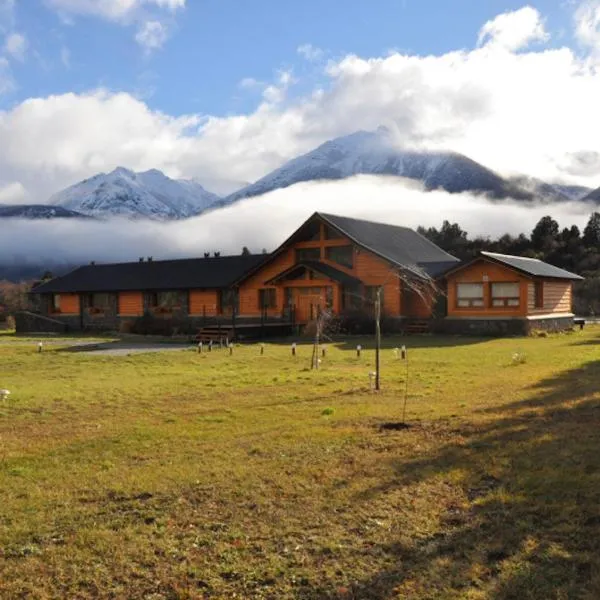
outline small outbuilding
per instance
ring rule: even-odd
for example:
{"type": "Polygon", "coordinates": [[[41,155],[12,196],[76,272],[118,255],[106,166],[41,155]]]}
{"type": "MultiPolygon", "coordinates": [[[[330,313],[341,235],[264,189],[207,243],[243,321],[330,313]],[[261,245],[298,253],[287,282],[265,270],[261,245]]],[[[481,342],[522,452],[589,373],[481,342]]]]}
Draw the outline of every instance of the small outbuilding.
{"type": "Polygon", "coordinates": [[[555,331],[573,328],[572,293],[573,283],[583,279],[578,275],[536,259],[482,251],[475,259],[460,264],[445,273],[447,288],[447,315],[444,321],[444,330],[448,332],[487,334],[525,334],[537,329],[555,331]]]}

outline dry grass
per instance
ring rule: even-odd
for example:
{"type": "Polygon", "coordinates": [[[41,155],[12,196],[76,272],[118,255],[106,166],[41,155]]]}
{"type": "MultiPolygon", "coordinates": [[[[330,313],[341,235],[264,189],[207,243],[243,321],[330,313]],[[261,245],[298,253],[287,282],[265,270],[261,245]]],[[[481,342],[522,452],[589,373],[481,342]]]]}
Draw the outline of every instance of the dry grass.
{"type": "Polygon", "coordinates": [[[368,374],[373,368],[373,351],[366,349],[358,361],[353,350],[358,342],[369,349],[369,339],[331,345],[319,371],[308,371],[310,348],[301,346],[294,360],[287,345],[267,345],[264,357],[254,345],[202,355],[189,351],[112,358],[66,352],[55,346],[39,355],[32,344],[0,343],[0,385],[13,391],[9,402],[0,407],[0,598],[274,598],[442,598],[600,598],[600,329],[588,328],[585,332],[544,338],[489,340],[423,337],[387,340],[384,352],[381,394],[370,393],[368,374]],[[409,347],[409,430],[382,430],[379,425],[400,420],[405,384],[405,364],[391,350],[404,342],[409,347]],[[514,362],[514,354],[527,356],[526,362],[514,362]]]}

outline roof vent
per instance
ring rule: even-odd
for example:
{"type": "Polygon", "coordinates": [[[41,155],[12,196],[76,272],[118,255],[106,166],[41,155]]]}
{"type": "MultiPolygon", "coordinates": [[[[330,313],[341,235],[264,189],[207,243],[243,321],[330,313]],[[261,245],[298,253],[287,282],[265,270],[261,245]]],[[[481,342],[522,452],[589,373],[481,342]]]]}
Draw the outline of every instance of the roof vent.
{"type": "Polygon", "coordinates": [[[214,252],[214,257],[220,257],[220,251],[216,252],[214,252]]]}
{"type": "Polygon", "coordinates": [[[150,257],[147,257],[147,262],[151,262],[153,261],[153,257],[152,256],[148,256],[150,257]]]}
{"type": "Polygon", "coordinates": [[[143,257],[139,257],[139,261],[140,263],[144,262],[144,258],[143,257]]]}
{"type": "Polygon", "coordinates": [[[204,252],[204,258],[209,258],[210,256],[210,252],[204,252]]]}
{"type": "Polygon", "coordinates": [[[90,265],[92,265],[92,266],[96,264],[95,261],[90,261],[90,265]]]}

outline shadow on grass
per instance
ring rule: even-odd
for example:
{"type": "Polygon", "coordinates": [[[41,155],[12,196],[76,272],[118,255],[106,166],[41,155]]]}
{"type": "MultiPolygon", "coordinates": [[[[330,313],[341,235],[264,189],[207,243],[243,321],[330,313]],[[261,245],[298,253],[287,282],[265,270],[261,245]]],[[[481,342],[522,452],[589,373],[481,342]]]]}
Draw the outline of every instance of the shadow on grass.
{"type": "MultiPolygon", "coordinates": [[[[387,567],[369,578],[356,582],[343,591],[318,588],[307,590],[304,598],[342,598],[379,599],[396,597],[521,599],[600,598],[600,393],[600,359],[542,381],[531,388],[532,395],[528,400],[497,409],[496,420],[465,426],[461,438],[411,462],[390,459],[394,476],[355,498],[356,503],[376,500],[408,484],[451,481],[459,472],[463,502],[442,508],[438,531],[416,540],[382,544],[365,552],[375,553],[387,567]]],[[[493,410],[481,417],[492,417],[493,410]]]]}

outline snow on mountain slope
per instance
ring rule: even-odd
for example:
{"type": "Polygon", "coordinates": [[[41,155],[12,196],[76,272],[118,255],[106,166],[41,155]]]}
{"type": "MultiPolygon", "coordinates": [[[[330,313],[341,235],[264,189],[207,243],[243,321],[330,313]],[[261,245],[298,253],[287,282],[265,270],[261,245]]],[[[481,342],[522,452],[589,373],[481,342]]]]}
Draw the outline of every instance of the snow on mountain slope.
{"type": "Polygon", "coordinates": [[[65,218],[75,218],[88,219],[91,217],[59,206],[37,205],[0,205],[0,218],[44,219],[65,218]]]}
{"type": "Polygon", "coordinates": [[[421,181],[427,190],[442,188],[452,193],[470,191],[485,193],[494,198],[511,197],[526,200],[533,199],[530,193],[515,186],[492,171],[459,153],[445,152],[408,151],[398,149],[386,128],[380,128],[375,132],[361,131],[329,141],[310,152],[290,161],[258,181],[228,196],[216,205],[224,205],[246,197],[254,196],[304,181],[328,179],[341,179],[357,174],[376,174],[400,176],[421,181]]]}
{"type": "Polygon", "coordinates": [[[131,218],[174,219],[187,218],[203,211],[217,201],[219,197],[207,191],[198,183],[192,180],[172,180],[156,169],[138,173],[119,167],[107,174],[101,173],[74,185],[52,196],[48,203],[96,217],[119,216],[131,218]]]}
{"type": "Polygon", "coordinates": [[[514,185],[532,193],[536,199],[545,202],[564,202],[581,200],[585,196],[591,192],[591,188],[582,186],[553,183],[547,183],[536,178],[524,176],[514,177],[510,180],[514,185]]]}

